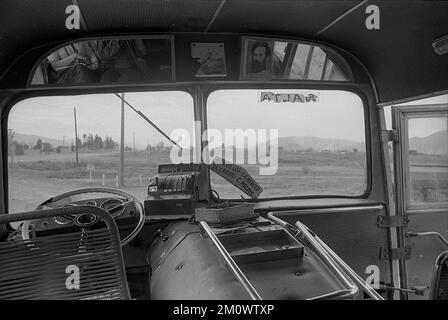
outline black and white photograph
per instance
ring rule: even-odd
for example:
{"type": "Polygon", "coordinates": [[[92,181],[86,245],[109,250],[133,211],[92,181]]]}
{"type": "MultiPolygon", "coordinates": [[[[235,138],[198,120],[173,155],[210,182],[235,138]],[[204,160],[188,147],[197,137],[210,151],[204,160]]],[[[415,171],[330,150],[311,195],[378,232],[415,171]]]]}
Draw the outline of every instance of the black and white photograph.
{"type": "Polygon", "coordinates": [[[273,66],[274,42],[266,39],[261,40],[245,39],[243,46],[243,61],[242,65],[243,79],[252,79],[267,80],[272,78],[273,66]]]}
{"type": "Polygon", "coordinates": [[[225,52],[225,48],[223,43],[191,43],[191,56],[199,65],[198,69],[195,75],[197,77],[224,77],[227,75],[226,68],[225,52]]]}
{"type": "MultiPolygon", "coordinates": [[[[44,309],[41,300],[57,304],[62,300],[130,300],[127,307],[109,301],[100,310],[119,308],[129,315],[139,301],[145,317],[165,319],[234,319],[248,316],[263,319],[285,319],[306,313],[314,316],[330,310],[320,300],[333,300],[330,313],[364,317],[368,307],[378,317],[390,316],[381,301],[404,317],[403,310],[436,310],[431,301],[448,300],[448,1],[408,0],[399,1],[347,0],[239,0],[75,0],[0,0],[0,302],[20,300],[10,308],[15,315],[44,309]],[[39,305],[27,307],[24,300],[39,300],[39,305]],[[413,301],[425,301],[425,307],[413,301]]],[[[85,313],[86,301],[73,308],[85,313]]]]}

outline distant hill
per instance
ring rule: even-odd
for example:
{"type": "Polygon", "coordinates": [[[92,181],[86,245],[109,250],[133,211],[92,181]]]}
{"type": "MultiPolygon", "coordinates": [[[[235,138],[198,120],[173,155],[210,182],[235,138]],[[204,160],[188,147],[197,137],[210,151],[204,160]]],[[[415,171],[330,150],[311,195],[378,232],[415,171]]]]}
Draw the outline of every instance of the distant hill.
{"type": "Polygon", "coordinates": [[[292,151],[299,151],[303,150],[312,149],[315,151],[322,151],[326,150],[331,151],[352,151],[353,149],[357,149],[361,152],[365,151],[365,147],[364,143],[359,142],[350,140],[339,139],[321,138],[309,136],[305,136],[303,137],[280,137],[278,140],[278,145],[285,150],[292,151]]]}
{"type": "MultiPolygon", "coordinates": [[[[62,140],[59,140],[42,136],[25,134],[19,133],[16,132],[13,138],[13,140],[18,142],[19,143],[26,144],[30,146],[31,147],[35,145],[38,139],[40,139],[45,143],[49,143],[55,147],[56,147],[63,144],[62,140]]],[[[68,145],[68,140],[66,140],[66,145],[68,145]]]]}
{"type": "Polygon", "coordinates": [[[409,150],[415,150],[420,153],[429,154],[448,155],[448,134],[447,130],[443,130],[430,135],[425,137],[413,137],[409,139],[409,150]]]}

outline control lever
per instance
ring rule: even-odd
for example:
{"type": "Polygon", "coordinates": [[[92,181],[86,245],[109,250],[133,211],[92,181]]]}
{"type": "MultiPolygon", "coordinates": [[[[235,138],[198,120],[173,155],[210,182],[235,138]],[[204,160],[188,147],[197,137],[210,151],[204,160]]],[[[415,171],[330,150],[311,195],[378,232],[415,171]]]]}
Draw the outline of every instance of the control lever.
{"type": "Polygon", "coordinates": [[[406,237],[414,237],[425,236],[429,236],[434,237],[440,240],[444,245],[448,247],[448,240],[440,234],[441,233],[431,231],[427,232],[416,232],[410,231],[406,233],[406,237]]]}
{"type": "Polygon", "coordinates": [[[404,292],[411,293],[420,296],[424,296],[426,290],[430,289],[429,288],[428,286],[415,286],[411,287],[411,289],[398,288],[391,286],[383,284],[380,284],[380,289],[389,290],[399,291],[404,292]]]}

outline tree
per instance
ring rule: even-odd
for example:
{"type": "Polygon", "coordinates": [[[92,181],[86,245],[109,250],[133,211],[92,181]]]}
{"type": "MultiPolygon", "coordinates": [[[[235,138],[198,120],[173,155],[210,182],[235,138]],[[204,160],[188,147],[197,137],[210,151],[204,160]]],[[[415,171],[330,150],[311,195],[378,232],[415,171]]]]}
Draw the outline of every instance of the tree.
{"type": "Polygon", "coordinates": [[[14,154],[15,148],[13,144],[13,140],[15,133],[16,132],[12,129],[8,129],[8,153],[11,157],[11,163],[15,162],[14,161],[14,154]]]}
{"type": "Polygon", "coordinates": [[[12,129],[8,129],[8,143],[11,143],[12,142],[15,135],[15,131],[12,129]]]}
{"type": "Polygon", "coordinates": [[[49,153],[53,151],[54,150],[51,144],[49,143],[42,143],[42,150],[41,152],[49,154],[47,153],[49,153]]]}
{"type": "Polygon", "coordinates": [[[161,142],[157,143],[156,148],[158,150],[163,150],[164,146],[164,145],[163,141],[159,141],[161,142]]]}
{"type": "Polygon", "coordinates": [[[104,143],[104,148],[107,150],[113,150],[117,148],[118,144],[110,137],[106,136],[104,143]]]}
{"type": "Polygon", "coordinates": [[[36,143],[34,147],[33,146],[33,150],[42,150],[42,140],[39,138],[36,143]]]}
{"type": "Polygon", "coordinates": [[[93,142],[93,147],[92,145],[93,150],[99,150],[103,148],[103,142],[101,137],[96,134],[95,135],[93,142]]]}
{"type": "Polygon", "coordinates": [[[24,146],[16,141],[13,141],[12,144],[12,149],[13,155],[19,156],[24,155],[24,146]]]}

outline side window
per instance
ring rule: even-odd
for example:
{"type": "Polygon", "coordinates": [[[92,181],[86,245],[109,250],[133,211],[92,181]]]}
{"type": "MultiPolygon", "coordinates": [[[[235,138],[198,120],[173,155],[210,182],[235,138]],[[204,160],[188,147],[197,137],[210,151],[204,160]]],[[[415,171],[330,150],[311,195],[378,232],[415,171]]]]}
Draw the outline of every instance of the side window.
{"type": "Polygon", "coordinates": [[[448,115],[442,115],[430,117],[426,116],[410,115],[407,121],[408,150],[407,173],[408,178],[406,182],[409,187],[409,192],[407,196],[409,208],[445,204],[448,202],[448,133],[447,129],[448,121],[448,115]]]}

